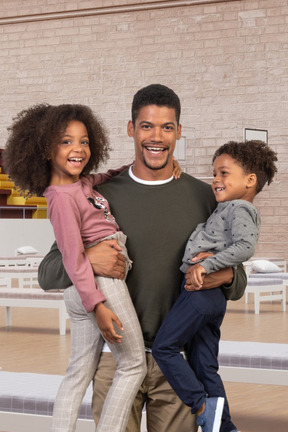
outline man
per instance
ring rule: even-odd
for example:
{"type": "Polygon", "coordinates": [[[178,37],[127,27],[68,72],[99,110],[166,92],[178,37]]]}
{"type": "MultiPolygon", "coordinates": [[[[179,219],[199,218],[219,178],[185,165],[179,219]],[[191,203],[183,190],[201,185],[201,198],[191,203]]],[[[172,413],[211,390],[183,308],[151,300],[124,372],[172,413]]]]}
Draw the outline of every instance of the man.
{"type": "MultiPolygon", "coordinates": [[[[148,372],[136,398],[126,432],[139,432],[143,407],[146,402],[148,432],[192,432],[197,430],[195,419],[188,407],[183,404],[171,388],[152,357],[151,350],[157,331],[179,294],[183,276],[179,269],[187,240],[198,223],[205,221],[215,208],[216,203],[210,186],[186,174],[182,174],[179,180],[173,179],[173,154],[176,142],[181,136],[180,113],[181,109],[179,98],[170,88],[157,84],[152,84],[140,90],[135,94],[132,105],[132,119],[128,123],[128,136],[134,139],[135,153],[134,166],[97,188],[107,198],[113,213],[121,229],[128,237],[127,246],[133,266],[127,277],[127,285],[140,322],[147,352],[147,362],[148,372]]],[[[95,273],[99,275],[113,277],[123,277],[121,254],[117,250],[119,246],[111,241],[86,250],[95,273]]],[[[39,270],[39,282],[44,289],[66,287],[71,285],[61,262],[61,256],[55,245],[43,261],[39,270]]],[[[114,373],[112,353],[104,352],[95,375],[93,406],[93,411],[96,422],[114,373]]],[[[224,285],[228,298],[231,292],[246,284],[244,269],[240,267],[236,271],[225,269],[207,276],[204,281],[203,289],[224,285]]],[[[186,286],[192,288],[187,272],[186,277],[186,286]]]]}

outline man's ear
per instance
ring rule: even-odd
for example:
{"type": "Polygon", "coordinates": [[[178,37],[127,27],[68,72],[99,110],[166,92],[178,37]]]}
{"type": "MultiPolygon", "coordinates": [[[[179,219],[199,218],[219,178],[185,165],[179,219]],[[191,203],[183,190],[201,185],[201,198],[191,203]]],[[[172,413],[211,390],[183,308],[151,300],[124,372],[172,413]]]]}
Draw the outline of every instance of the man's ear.
{"type": "Polygon", "coordinates": [[[182,126],[180,123],[177,128],[177,135],[176,139],[179,140],[181,138],[181,134],[182,126]]]}
{"type": "Polygon", "coordinates": [[[247,188],[252,188],[250,187],[256,186],[257,182],[257,177],[255,173],[251,173],[248,175],[247,182],[247,188]]]}
{"type": "Polygon", "coordinates": [[[127,125],[127,132],[128,136],[132,138],[133,136],[134,138],[134,126],[131,120],[130,120],[127,125]]]}

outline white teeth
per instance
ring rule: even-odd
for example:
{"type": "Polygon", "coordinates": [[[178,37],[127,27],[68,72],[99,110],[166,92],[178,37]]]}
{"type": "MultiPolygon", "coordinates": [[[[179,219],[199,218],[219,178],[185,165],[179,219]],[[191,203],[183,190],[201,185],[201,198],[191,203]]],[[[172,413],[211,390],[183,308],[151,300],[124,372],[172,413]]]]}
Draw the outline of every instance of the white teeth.
{"type": "Polygon", "coordinates": [[[82,162],[83,159],[81,158],[71,158],[68,160],[78,162],[82,162]]]}
{"type": "Polygon", "coordinates": [[[163,151],[166,149],[155,147],[147,147],[145,148],[149,151],[163,151]]]}
{"type": "Polygon", "coordinates": [[[224,187],[221,188],[219,187],[214,189],[219,192],[220,191],[224,190],[224,187]]]}

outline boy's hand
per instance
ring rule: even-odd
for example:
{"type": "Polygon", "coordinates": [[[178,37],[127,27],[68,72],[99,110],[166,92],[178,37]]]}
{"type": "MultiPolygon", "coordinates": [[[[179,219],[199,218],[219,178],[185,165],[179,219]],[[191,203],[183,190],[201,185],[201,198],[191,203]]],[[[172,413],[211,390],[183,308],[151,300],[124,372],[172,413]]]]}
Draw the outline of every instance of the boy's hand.
{"type": "Polygon", "coordinates": [[[119,329],[123,331],[123,327],[122,324],[114,312],[112,311],[101,302],[96,305],[94,309],[98,326],[103,336],[108,342],[113,343],[120,343],[123,336],[116,334],[113,323],[117,325],[119,329]]]}
{"type": "MultiPolygon", "coordinates": [[[[230,285],[233,281],[234,274],[232,268],[228,267],[211,273],[208,275],[204,275],[203,282],[201,289],[210,289],[218,287],[222,285],[230,285]]],[[[197,286],[195,286],[190,277],[190,273],[194,266],[190,266],[187,270],[185,276],[185,289],[188,291],[193,291],[197,290],[197,286]]],[[[190,261],[194,262],[199,260],[203,260],[213,255],[213,253],[201,252],[190,261]]]]}
{"type": "Polygon", "coordinates": [[[175,179],[179,179],[181,175],[182,171],[180,166],[176,158],[173,155],[173,176],[175,179]]]}
{"type": "Polygon", "coordinates": [[[194,291],[202,289],[204,277],[206,273],[205,269],[200,265],[202,264],[195,264],[189,268],[189,287],[188,287],[186,282],[185,289],[188,291],[194,291]]]}

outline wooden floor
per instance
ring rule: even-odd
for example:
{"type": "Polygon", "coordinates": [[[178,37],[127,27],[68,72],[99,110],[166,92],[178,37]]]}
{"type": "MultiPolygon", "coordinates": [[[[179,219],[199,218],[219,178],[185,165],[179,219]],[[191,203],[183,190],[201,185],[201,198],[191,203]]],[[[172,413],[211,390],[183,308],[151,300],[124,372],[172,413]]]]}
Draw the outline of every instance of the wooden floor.
{"type": "MultiPolygon", "coordinates": [[[[43,373],[50,374],[64,374],[68,360],[70,348],[69,330],[66,336],[59,336],[57,311],[45,309],[26,309],[14,308],[12,312],[12,327],[8,330],[5,326],[4,308],[0,308],[0,366],[6,371],[43,373]]],[[[283,386],[272,386],[232,383],[225,383],[233,421],[241,432],[288,432],[288,388],[283,386]]],[[[226,316],[222,328],[222,340],[231,340],[288,343],[288,312],[282,312],[280,303],[261,303],[259,316],[254,314],[253,303],[246,305],[242,299],[237,302],[229,302],[226,316]]]]}

